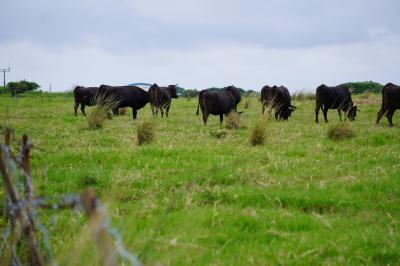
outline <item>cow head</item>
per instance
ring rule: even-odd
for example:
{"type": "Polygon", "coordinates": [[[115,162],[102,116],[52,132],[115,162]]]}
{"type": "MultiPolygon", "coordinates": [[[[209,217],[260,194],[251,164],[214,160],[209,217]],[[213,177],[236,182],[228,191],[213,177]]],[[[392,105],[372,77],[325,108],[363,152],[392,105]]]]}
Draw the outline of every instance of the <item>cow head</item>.
{"type": "Polygon", "coordinates": [[[280,113],[280,115],[281,119],[286,120],[290,117],[292,112],[296,109],[296,107],[292,105],[291,105],[287,106],[288,107],[282,109],[280,113]]]}
{"type": "Polygon", "coordinates": [[[168,87],[168,91],[169,89],[172,98],[178,98],[176,88],[178,84],[174,84],[176,85],[169,85],[168,87]]]}
{"type": "Polygon", "coordinates": [[[352,106],[354,107],[351,107],[347,113],[347,116],[350,121],[354,121],[357,114],[357,106],[352,106]]]}
{"type": "Polygon", "coordinates": [[[241,101],[241,97],[240,90],[234,86],[232,85],[230,86],[224,88],[224,89],[229,92],[231,93],[235,100],[236,105],[241,101]]]}

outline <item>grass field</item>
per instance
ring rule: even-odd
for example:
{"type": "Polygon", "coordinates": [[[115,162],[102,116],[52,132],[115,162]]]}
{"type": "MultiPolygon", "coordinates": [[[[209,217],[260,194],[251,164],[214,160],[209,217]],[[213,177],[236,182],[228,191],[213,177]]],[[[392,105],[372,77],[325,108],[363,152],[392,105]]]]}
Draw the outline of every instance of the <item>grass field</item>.
{"type": "MultiPolygon", "coordinates": [[[[245,112],[241,117],[241,128],[231,130],[220,128],[218,116],[211,116],[207,128],[203,124],[200,116],[196,116],[197,100],[178,99],[173,101],[169,119],[152,119],[149,105],[138,112],[138,120],[133,122],[130,109],[126,115],[114,117],[98,130],[89,130],[81,113],[76,118],[73,114],[73,99],[60,96],[45,98],[23,96],[17,103],[8,96],[0,96],[0,113],[1,125],[13,128],[16,136],[27,133],[36,147],[32,152],[33,181],[38,195],[53,195],[78,192],[87,187],[94,187],[107,206],[114,225],[122,234],[126,247],[140,258],[145,265],[257,265],[365,264],[400,265],[400,112],[394,115],[394,128],[388,128],[385,116],[378,127],[374,124],[380,101],[379,95],[357,99],[361,112],[350,126],[356,133],[355,137],[340,141],[329,140],[327,136],[329,126],[340,121],[335,109],[328,112],[329,123],[314,124],[314,102],[310,100],[293,102],[298,107],[288,122],[267,121],[265,145],[250,146],[250,129],[261,117],[261,105],[255,98],[250,100],[249,109],[245,109],[243,100],[238,109],[245,112]],[[137,124],[146,119],[155,121],[156,133],[154,143],[138,146],[136,134],[137,124]]],[[[42,221],[50,230],[51,245],[60,265],[91,265],[99,263],[96,249],[85,232],[85,218],[78,212],[65,211],[54,216],[51,211],[41,213],[42,221]]]]}

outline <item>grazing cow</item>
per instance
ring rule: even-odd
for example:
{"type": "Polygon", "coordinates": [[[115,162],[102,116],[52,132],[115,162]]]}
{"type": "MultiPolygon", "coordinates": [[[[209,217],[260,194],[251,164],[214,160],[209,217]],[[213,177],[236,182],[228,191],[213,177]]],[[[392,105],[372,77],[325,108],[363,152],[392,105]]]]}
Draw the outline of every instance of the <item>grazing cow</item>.
{"type": "Polygon", "coordinates": [[[149,101],[149,97],[148,92],[144,90],[139,87],[133,86],[115,86],[101,85],[98,92],[98,96],[103,105],[105,104],[108,105],[112,104],[111,108],[115,114],[118,108],[131,107],[132,109],[132,115],[133,119],[137,119],[137,111],[145,106],[149,101]]]}
{"type": "Polygon", "coordinates": [[[270,106],[269,113],[273,108],[275,111],[275,119],[287,120],[291,115],[291,113],[297,108],[291,104],[291,99],[290,94],[287,88],[283,86],[278,87],[276,86],[271,87],[269,86],[264,86],[261,91],[262,113],[264,114],[266,105],[270,106]]]}
{"type": "Polygon", "coordinates": [[[382,116],[386,113],[386,114],[389,124],[390,127],[393,127],[392,118],[394,113],[396,109],[400,109],[400,86],[390,83],[388,83],[383,87],[382,92],[382,105],[380,110],[377,115],[376,125],[377,124],[378,124],[382,116]]]}
{"type": "Polygon", "coordinates": [[[328,122],[327,115],[328,109],[337,109],[341,122],[342,120],[342,115],[341,111],[347,113],[347,117],[350,121],[354,121],[357,114],[357,106],[354,106],[349,89],[342,86],[329,87],[323,84],[316,89],[316,97],[315,122],[318,123],[318,114],[321,107],[323,113],[325,122],[328,122]]]}
{"type": "Polygon", "coordinates": [[[96,104],[95,101],[96,96],[98,89],[98,87],[90,87],[76,86],[74,90],[74,99],[75,103],[74,105],[74,109],[75,117],[77,114],[77,110],[79,106],[80,103],[81,107],[81,110],[84,116],[85,114],[85,106],[92,106],[96,104]]]}
{"type": "Polygon", "coordinates": [[[227,115],[231,110],[237,110],[237,105],[240,101],[241,97],[239,89],[233,86],[229,86],[217,91],[212,92],[207,90],[202,90],[199,94],[199,99],[198,106],[196,114],[199,115],[199,109],[200,107],[203,115],[203,121],[206,126],[208,117],[210,114],[215,115],[220,115],[220,122],[222,125],[223,119],[223,114],[227,115]]]}
{"type": "Polygon", "coordinates": [[[168,115],[171,103],[172,98],[178,98],[176,91],[176,88],[177,84],[175,85],[170,85],[167,87],[160,87],[156,84],[153,84],[149,89],[148,94],[149,92],[149,99],[152,111],[153,116],[157,115],[159,109],[161,112],[161,116],[162,118],[164,114],[164,110],[165,108],[166,117],[168,117],[168,115]]]}

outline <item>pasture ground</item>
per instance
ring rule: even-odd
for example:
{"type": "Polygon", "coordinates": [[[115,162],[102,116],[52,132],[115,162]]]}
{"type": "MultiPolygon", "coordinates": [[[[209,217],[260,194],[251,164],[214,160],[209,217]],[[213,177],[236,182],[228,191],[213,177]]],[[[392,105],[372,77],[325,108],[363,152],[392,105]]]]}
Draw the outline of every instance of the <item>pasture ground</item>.
{"type": "MultiPolygon", "coordinates": [[[[386,116],[377,127],[374,123],[379,108],[380,96],[359,97],[361,113],[350,126],[357,132],[354,138],[334,142],[327,138],[328,125],[323,122],[316,126],[314,122],[314,100],[294,101],[297,108],[288,122],[267,121],[265,145],[251,146],[249,140],[250,128],[261,116],[261,106],[255,97],[250,100],[249,109],[244,109],[244,99],[239,107],[242,112],[240,128],[229,130],[219,126],[219,118],[211,115],[207,128],[202,125],[201,116],[196,116],[197,100],[178,99],[173,101],[169,119],[152,118],[149,104],[138,112],[138,120],[132,122],[130,109],[124,116],[115,116],[99,130],[89,130],[81,113],[76,118],[73,114],[73,99],[58,95],[50,99],[26,94],[17,102],[8,96],[0,96],[0,115],[1,127],[12,127],[17,138],[27,132],[37,148],[32,150],[33,181],[38,195],[54,195],[78,192],[87,187],[93,187],[107,205],[113,224],[122,234],[126,247],[140,258],[145,265],[241,265],[256,264],[261,265],[282,264],[286,265],[333,264],[370,264],[399,265],[400,258],[400,111],[394,114],[394,128],[388,128],[386,116]],[[136,134],[136,124],[145,119],[154,120],[156,129],[155,141],[151,144],[138,146],[136,134]]],[[[85,230],[86,219],[77,211],[63,211],[54,216],[52,211],[42,211],[41,220],[50,231],[50,241],[60,265],[94,265],[98,263],[96,250],[85,230]]],[[[340,121],[337,112],[331,109],[327,115],[331,125],[340,121]]],[[[0,230],[4,225],[4,220],[0,219],[0,230]]],[[[17,147],[17,139],[12,144],[17,147]]]]}

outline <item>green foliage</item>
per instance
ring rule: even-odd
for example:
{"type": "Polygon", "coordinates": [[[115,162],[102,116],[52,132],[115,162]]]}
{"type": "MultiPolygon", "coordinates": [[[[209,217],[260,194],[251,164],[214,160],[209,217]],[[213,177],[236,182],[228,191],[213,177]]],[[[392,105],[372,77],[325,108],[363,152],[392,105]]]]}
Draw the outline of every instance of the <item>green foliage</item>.
{"type": "Polygon", "coordinates": [[[14,96],[17,94],[23,93],[25,92],[37,90],[40,86],[36,83],[35,82],[31,82],[24,80],[17,82],[9,82],[6,86],[6,90],[9,92],[14,96]]]}
{"type": "Polygon", "coordinates": [[[7,92],[4,86],[0,86],[0,94],[3,94],[7,92]]]}
{"type": "Polygon", "coordinates": [[[200,91],[190,89],[186,89],[181,92],[181,97],[190,98],[194,98],[198,96],[199,92],[200,91]]]}
{"type": "Polygon", "coordinates": [[[352,92],[352,94],[360,94],[365,92],[376,93],[381,93],[381,91],[383,87],[383,85],[379,83],[371,81],[366,81],[362,82],[350,82],[342,84],[341,85],[351,90],[352,92]]]}

